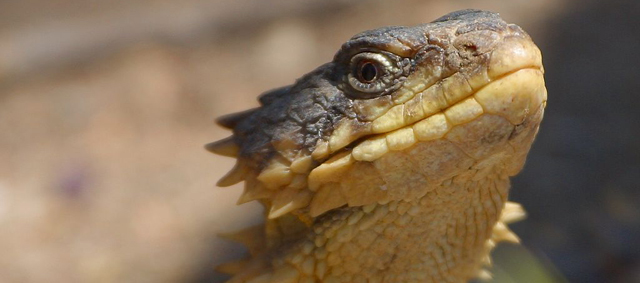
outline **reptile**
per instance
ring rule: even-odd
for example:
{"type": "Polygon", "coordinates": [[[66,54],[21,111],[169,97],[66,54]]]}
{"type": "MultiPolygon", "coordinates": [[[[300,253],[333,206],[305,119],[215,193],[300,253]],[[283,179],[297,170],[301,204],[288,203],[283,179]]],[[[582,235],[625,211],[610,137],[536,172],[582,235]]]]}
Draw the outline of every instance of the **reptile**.
{"type": "Polygon", "coordinates": [[[238,159],[234,168],[218,182],[218,186],[230,186],[244,181],[244,191],[237,204],[257,200],[265,206],[265,223],[225,236],[248,246],[249,258],[223,264],[217,269],[233,275],[228,282],[461,282],[490,276],[490,250],[500,241],[520,242],[506,224],[523,218],[526,214],[519,204],[508,201],[509,179],[520,171],[539,128],[547,98],[540,50],[519,26],[504,22],[497,13],[475,10],[464,10],[448,14],[430,23],[411,27],[393,26],[362,32],[344,43],[332,60],[298,79],[294,84],[264,93],[259,97],[260,107],[220,117],[217,121],[220,125],[233,131],[233,136],[205,145],[209,151],[238,159]]]}

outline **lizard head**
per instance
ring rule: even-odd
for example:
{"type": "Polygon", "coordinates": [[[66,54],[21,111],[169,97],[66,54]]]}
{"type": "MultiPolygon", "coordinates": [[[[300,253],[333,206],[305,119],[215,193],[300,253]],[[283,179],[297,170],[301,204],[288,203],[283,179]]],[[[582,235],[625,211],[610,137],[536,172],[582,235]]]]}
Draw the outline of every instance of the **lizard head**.
{"type": "Polygon", "coordinates": [[[474,179],[493,175],[512,176],[520,170],[538,128],[546,101],[541,54],[528,35],[518,26],[505,23],[497,14],[473,10],[465,10],[449,14],[430,23],[412,27],[387,27],[358,34],[343,45],[333,60],[299,79],[293,85],[267,92],[260,97],[261,107],[219,118],[219,124],[233,130],[233,136],[206,146],[210,151],[239,158],[235,168],[219,181],[219,186],[228,186],[245,180],[245,191],[239,203],[259,199],[267,206],[270,219],[290,213],[314,217],[341,206],[364,206],[369,204],[420,198],[432,188],[465,172],[473,171],[474,179]]]}

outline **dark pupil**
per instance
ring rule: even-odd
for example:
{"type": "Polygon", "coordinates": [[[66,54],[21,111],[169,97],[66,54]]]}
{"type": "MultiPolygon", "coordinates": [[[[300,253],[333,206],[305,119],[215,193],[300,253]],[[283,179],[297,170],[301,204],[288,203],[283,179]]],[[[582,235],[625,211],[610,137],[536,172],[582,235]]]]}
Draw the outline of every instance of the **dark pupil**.
{"type": "Polygon", "coordinates": [[[366,82],[370,82],[376,79],[377,74],[377,70],[376,66],[373,63],[369,62],[365,62],[361,67],[361,71],[360,69],[362,79],[366,82]]]}

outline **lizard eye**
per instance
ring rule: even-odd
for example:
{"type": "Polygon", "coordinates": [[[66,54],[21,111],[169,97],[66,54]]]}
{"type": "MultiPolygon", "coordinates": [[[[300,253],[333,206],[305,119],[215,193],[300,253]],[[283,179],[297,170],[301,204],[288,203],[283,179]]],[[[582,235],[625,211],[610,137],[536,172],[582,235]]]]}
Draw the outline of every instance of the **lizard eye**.
{"type": "Polygon", "coordinates": [[[347,76],[347,80],[350,86],[363,98],[370,98],[386,94],[398,87],[399,78],[403,75],[402,61],[400,57],[392,54],[368,52],[363,52],[355,55],[351,58],[350,65],[350,71],[347,76]]]}
{"type": "Polygon", "coordinates": [[[377,78],[378,74],[378,68],[373,62],[363,61],[365,62],[361,62],[359,67],[358,74],[359,80],[366,83],[370,83],[372,82],[377,78]]]}

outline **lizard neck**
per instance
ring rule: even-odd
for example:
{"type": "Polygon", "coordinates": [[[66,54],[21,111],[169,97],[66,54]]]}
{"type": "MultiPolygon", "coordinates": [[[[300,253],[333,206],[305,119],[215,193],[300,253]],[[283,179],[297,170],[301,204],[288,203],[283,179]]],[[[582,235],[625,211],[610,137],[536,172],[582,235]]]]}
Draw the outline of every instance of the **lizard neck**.
{"type": "Polygon", "coordinates": [[[491,235],[506,201],[509,187],[509,178],[493,174],[474,181],[475,174],[469,172],[456,176],[428,189],[422,197],[407,201],[392,201],[382,204],[340,209],[321,218],[310,229],[314,231],[293,248],[301,251],[297,253],[289,253],[297,256],[278,261],[291,264],[312,278],[322,279],[326,282],[357,282],[376,279],[385,282],[461,282],[475,277],[492,246],[491,235]]]}

